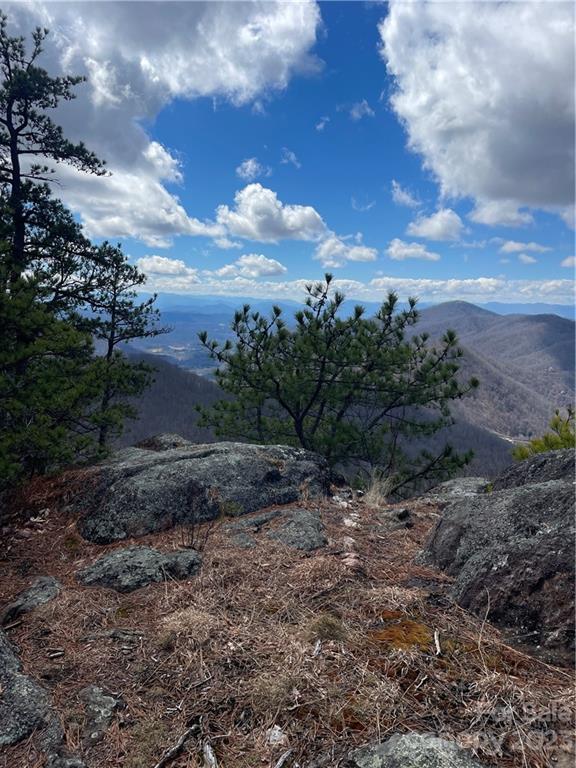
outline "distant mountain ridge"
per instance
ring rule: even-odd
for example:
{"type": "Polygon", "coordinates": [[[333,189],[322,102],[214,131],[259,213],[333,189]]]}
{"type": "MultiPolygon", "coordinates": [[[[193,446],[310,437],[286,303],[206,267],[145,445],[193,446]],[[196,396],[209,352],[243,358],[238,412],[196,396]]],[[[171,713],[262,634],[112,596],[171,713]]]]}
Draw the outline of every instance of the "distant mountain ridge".
{"type": "MultiPolygon", "coordinates": [[[[477,457],[469,472],[479,474],[495,474],[511,461],[510,452],[513,443],[544,431],[554,411],[574,401],[575,375],[575,322],[554,314],[527,315],[517,314],[503,315],[467,302],[455,301],[423,308],[416,331],[429,333],[432,340],[437,339],[449,328],[456,331],[464,353],[461,365],[463,378],[475,376],[480,380],[479,390],[454,404],[453,410],[457,423],[448,438],[459,450],[474,448],[477,457]]],[[[163,312],[163,322],[173,327],[172,334],[152,340],[150,347],[132,351],[141,354],[152,349],[154,354],[147,357],[159,368],[155,385],[140,399],[140,418],[130,425],[120,444],[125,445],[160,432],[176,432],[194,441],[211,441],[211,432],[197,428],[196,403],[209,404],[222,396],[216,384],[194,372],[206,373],[214,364],[198,343],[197,332],[206,329],[212,338],[223,339],[231,336],[230,327],[234,309],[225,302],[207,301],[195,311],[177,309],[177,304],[163,312]]],[[[294,301],[283,308],[289,317],[299,305],[294,301]]],[[[272,303],[261,302],[255,309],[266,312],[272,303]]]]}

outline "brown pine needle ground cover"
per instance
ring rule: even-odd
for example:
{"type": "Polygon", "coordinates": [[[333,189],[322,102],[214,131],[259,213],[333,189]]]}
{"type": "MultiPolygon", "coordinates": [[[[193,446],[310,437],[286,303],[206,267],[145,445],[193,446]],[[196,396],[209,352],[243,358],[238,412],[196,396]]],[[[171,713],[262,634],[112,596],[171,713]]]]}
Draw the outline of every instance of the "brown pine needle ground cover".
{"type": "MultiPolygon", "coordinates": [[[[25,671],[47,688],[64,725],[70,749],[80,754],[84,712],[77,693],[91,683],[121,695],[126,704],[101,742],[84,755],[90,768],[153,768],[189,728],[194,727],[180,754],[168,763],[175,768],[202,768],[202,746],[208,740],[221,768],[273,768],[287,748],[292,750],[284,768],[338,766],[353,746],[384,739],[396,731],[434,732],[467,746],[489,765],[531,768],[572,765],[574,704],[571,671],[547,664],[508,646],[498,631],[452,604],[442,592],[447,577],[413,562],[436,517],[436,508],[416,501],[411,506],[415,527],[387,532],[375,526],[375,510],[356,501],[347,506],[327,501],[321,507],[330,545],[308,556],[273,543],[260,532],[256,549],[232,547],[223,523],[208,537],[201,574],[186,582],[165,582],[125,595],[106,589],[80,587],[74,573],[102,553],[134,541],[106,547],[85,543],[75,530],[75,521],[53,508],[9,532],[1,562],[0,603],[6,602],[38,575],[53,574],[65,587],[57,599],[27,615],[7,633],[19,649],[25,671]],[[269,728],[281,728],[279,743],[269,744],[269,728]]],[[[39,768],[43,763],[32,738],[1,753],[0,768],[39,768]]],[[[141,538],[137,542],[170,551],[181,546],[181,530],[141,538]]],[[[55,498],[36,489],[39,498],[52,504],[55,498]]]]}

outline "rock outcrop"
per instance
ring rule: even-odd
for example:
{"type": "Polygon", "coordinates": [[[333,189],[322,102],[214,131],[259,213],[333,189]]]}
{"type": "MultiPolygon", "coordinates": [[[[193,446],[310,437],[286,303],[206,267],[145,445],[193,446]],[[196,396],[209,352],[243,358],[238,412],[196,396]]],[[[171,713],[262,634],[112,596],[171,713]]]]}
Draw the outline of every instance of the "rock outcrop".
{"type": "Polygon", "coordinates": [[[256,540],[253,535],[256,534],[271,521],[276,518],[281,514],[280,510],[271,510],[255,515],[251,515],[244,519],[240,519],[226,526],[226,531],[229,535],[231,543],[235,546],[245,548],[252,548],[256,546],[256,540]]]}
{"type": "Polygon", "coordinates": [[[492,484],[492,490],[496,491],[519,487],[530,484],[541,483],[553,480],[575,481],[575,461],[576,457],[574,449],[565,449],[538,454],[526,460],[512,465],[503,472],[492,484]]]}
{"type": "Polygon", "coordinates": [[[305,494],[307,498],[321,497],[328,492],[329,470],[325,459],[304,450],[282,446],[263,446],[234,443],[219,443],[211,445],[196,445],[184,442],[171,435],[158,437],[145,448],[130,448],[121,451],[95,468],[84,489],[72,502],[73,509],[81,513],[79,529],[83,537],[96,543],[106,543],[159,531],[181,524],[191,524],[216,518],[222,514],[237,516],[275,505],[295,502],[305,494]]]}
{"type": "Polygon", "coordinates": [[[455,743],[427,734],[409,733],[411,734],[396,734],[382,744],[365,746],[351,753],[346,768],[482,768],[481,764],[455,743]]]}
{"type": "Polygon", "coordinates": [[[78,573],[78,580],[85,585],[107,587],[123,593],[130,592],[156,582],[161,582],[170,578],[180,580],[188,578],[196,573],[200,568],[201,556],[193,550],[184,550],[167,553],[145,547],[134,546],[117,550],[102,556],[92,564],[78,573]]]}
{"type": "Polygon", "coordinates": [[[0,629],[0,747],[8,747],[36,733],[38,743],[46,757],[46,768],[87,768],[81,759],[69,754],[64,745],[64,733],[58,717],[51,707],[50,697],[45,689],[23,672],[22,666],[14,648],[7,638],[4,632],[0,629]]]}
{"type": "Polygon", "coordinates": [[[268,538],[290,547],[304,551],[311,551],[326,545],[327,541],[322,523],[318,512],[301,509],[285,510],[282,516],[284,521],[280,526],[267,534],[268,538]]]}
{"type": "Polygon", "coordinates": [[[16,596],[14,600],[0,611],[0,624],[4,626],[13,621],[23,614],[27,613],[35,608],[48,602],[56,597],[60,591],[61,586],[57,580],[49,576],[42,576],[35,579],[31,586],[16,596]]]}
{"type": "Polygon", "coordinates": [[[467,498],[476,496],[485,492],[489,485],[488,479],[481,477],[459,477],[443,482],[431,489],[422,497],[421,501],[437,504],[446,504],[462,498],[467,498]]]}
{"type": "Polygon", "coordinates": [[[46,727],[50,714],[50,704],[47,692],[32,679],[23,674],[20,662],[12,646],[4,633],[0,629],[0,747],[14,744],[31,734],[34,730],[46,727]]]}
{"type": "Polygon", "coordinates": [[[501,626],[514,629],[517,640],[556,649],[571,649],[574,642],[574,496],[573,451],[530,460],[508,471],[493,484],[503,489],[458,500],[448,506],[433,531],[422,556],[423,561],[439,566],[455,578],[452,593],[459,604],[501,626]],[[532,484],[522,485],[523,478],[536,479],[532,484]],[[563,479],[540,479],[563,474],[563,479]]]}
{"type": "Polygon", "coordinates": [[[101,741],[112,721],[115,712],[125,706],[123,700],[116,695],[104,691],[100,686],[90,685],[80,691],[79,696],[85,707],[85,720],[82,741],[84,748],[88,748],[101,741]]]}

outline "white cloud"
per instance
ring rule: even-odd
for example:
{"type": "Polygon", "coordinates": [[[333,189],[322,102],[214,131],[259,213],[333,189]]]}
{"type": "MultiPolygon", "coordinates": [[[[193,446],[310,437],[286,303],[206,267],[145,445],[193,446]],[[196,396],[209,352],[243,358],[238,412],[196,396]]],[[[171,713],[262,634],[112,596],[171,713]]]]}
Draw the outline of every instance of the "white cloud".
{"type": "Polygon", "coordinates": [[[375,115],[374,111],[370,106],[366,99],[364,99],[361,101],[353,104],[350,110],[350,115],[351,119],[355,121],[359,121],[365,117],[372,117],[375,115]]]}
{"type": "Polygon", "coordinates": [[[282,149],[281,164],[290,164],[299,169],[301,168],[301,164],[294,152],[284,146],[282,149]]]}
{"type": "Polygon", "coordinates": [[[324,268],[339,268],[343,266],[348,262],[367,262],[376,260],[378,255],[377,249],[363,245],[361,235],[355,238],[356,244],[351,246],[334,233],[330,233],[317,247],[314,255],[314,259],[319,260],[324,268]]]}
{"type": "Polygon", "coordinates": [[[143,272],[148,275],[159,276],[165,276],[169,275],[176,276],[185,276],[195,281],[197,270],[189,267],[181,260],[155,255],[151,256],[143,257],[139,258],[136,262],[137,267],[143,272]]]}
{"type": "Polygon", "coordinates": [[[415,221],[410,223],[407,229],[407,234],[414,236],[436,241],[459,240],[463,229],[463,223],[459,216],[452,209],[440,209],[435,213],[428,217],[420,216],[415,221]]]}
{"type": "Polygon", "coordinates": [[[353,209],[358,212],[366,212],[370,210],[375,206],[376,202],[374,201],[370,201],[366,203],[361,203],[356,200],[354,196],[351,199],[351,205],[353,209]]]}
{"type": "Polygon", "coordinates": [[[514,241],[505,241],[500,248],[500,252],[505,253],[532,252],[543,253],[551,250],[551,248],[534,242],[527,242],[529,243],[514,241]]]}
{"type": "Polygon", "coordinates": [[[403,188],[394,178],[391,183],[392,191],[392,200],[398,205],[413,208],[418,207],[420,203],[409,191],[403,188]]]}
{"type": "Polygon", "coordinates": [[[521,227],[534,223],[533,215],[528,212],[519,210],[518,205],[513,201],[506,201],[477,202],[473,210],[468,214],[468,218],[476,223],[492,226],[521,227]]]}
{"type": "Polygon", "coordinates": [[[213,243],[215,246],[223,250],[238,249],[242,248],[241,243],[232,240],[225,236],[221,236],[214,238],[213,243]]]}
{"type": "Polygon", "coordinates": [[[166,182],[180,182],[181,174],[177,160],[160,143],[151,141],[142,124],[151,121],[174,98],[191,99],[207,97],[240,105],[263,99],[285,89],[293,75],[316,70],[317,62],[311,54],[321,13],[313,0],[294,3],[253,1],[238,3],[141,3],[136,12],[134,3],[40,3],[12,4],[8,10],[12,32],[27,35],[36,24],[51,30],[41,62],[49,72],[86,75],[87,83],[76,88],[78,98],[61,106],[56,116],[70,139],[81,140],[107,162],[112,178],[86,185],[80,174],[57,172],[63,183],[59,193],[89,226],[92,236],[136,237],[148,243],[169,244],[171,237],[198,229],[196,220],[188,215],[176,197],[165,186],[166,182]]]}
{"type": "Polygon", "coordinates": [[[276,193],[258,183],[252,183],[236,193],[234,198],[235,204],[232,209],[225,205],[218,206],[216,220],[230,235],[249,239],[260,242],[276,242],[285,239],[313,241],[320,239],[326,233],[326,225],[316,210],[310,206],[284,204],[278,198],[276,193]]]}
{"type": "Polygon", "coordinates": [[[226,278],[239,276],[254,279],[265,276],[281,275],[287,272],[287,268],[275,259],[268,258],[261,254],[244,254],[237,261],[212,272],[207,272],[206,275],[215,275],[226,278]]]}
{"type": "Polygon", "coordinates": [[[522,253],[520,253],[517,258],[521,263],[526,264],[532,264],[537,263],[537,259],[532,256],[528,254],[522,253]]]}
{"type": "Polygon", "coordinates": [[[561,265],[562,267],[569,268],[574,268],[576,265],[576,257],[574,256],[570,256],[562,260],[561,265]]]}
{"type": "Polygon", "coordinates": [[[408,132],[409,147],[422,156],[425,167],[435,174],[444,196],[468,196],[479,202],[474,221],[512,225],[527,223],[529,214],[517,212],[522,207],[558,210],[574,202],[574,4],[561,2],[511,2],[419,3],[392,1],[387,17],[379,25],[382,42],[381,53],[397,85],[390,102],[408,132]],[[496,221],[497,206],[504,204],[508,215],[496,221]]]}
{"type": "Polygon", "coordinates": [[[188,215],[176,196],[168,192],[153,171],[146,171],[143,166],[134,173],[127,171],[116,171],[111,177],[98,177],[82,174],[70,167],[60,166],[58,172],[62,185],[58,191],[73,210],[81,215],[87,233],[90,237],[113,238],[136,237],[152,247],[168,247],[175,233],[193,236],[219,237],[225,233],[221,226],[210,222],[204,222],[188,215]]]}
{"type": "Polygon", "coordinates": [[[271,168],[267,166],[264,166],[254,157],[244,160],[236,169],[236,175],[245,180],[252,181],[261,176],[270,176],[272,172],[271,168]]]}
{"type": "Polygon", "coordinates": [[[315,126],[316,131],[322,132],[330,121],[330,117],[328,116],[322,116],[318,122],[315,126]]]}
{"type": "Polygon", "coordinates": [[[157,141],[151,141],[143,150],[143,157],[150,163],[156,174],[158,179],[172,182],[181,183],[183,180],[179,161],[175,158],[157,141]]]}
{"type": "Polygon", "coordinates": [[[560,212],[560,215],[566,226],[572,229],[576,229],[576,206],[569,206],[560,212]]]}
{"type": "MultiPolygon", "coordinates": [[[[537,303],[542,301],[571,305],[573,301],[573,280],[507,280],[503,278],[483,277],[467,279],[454,279],[442,280],[380,276],[366,283],[354,280],[334,279],[333,289],[344,292],[350,300],[382,301],[390,290],[395,290],[402,299],[413,295],[424,301],[440,302],[454,300],[466,300],[479,303],[492,301],[537,303]]],[[[151,275],[146,289],[166,292],[268,298],[285,298],[302,300],[305,294],[305,285],[318,279],[319,275],[315,273],[306,278],[290,281],[271,281],[252,279],[240,276],[229,278],[205,275],[201,281],[193,277],[170,275],[151,275]]]]}
{"type": "Polygon", "coordinates": [[[427,250],[425,246],[419,243],[409,243],[396,238],[390,242],[387,250],[387,254],[391,259],[399,261],[410,259],[421,259],[431,261],[437,261],[441,258],[439,254],[427,250]]]}

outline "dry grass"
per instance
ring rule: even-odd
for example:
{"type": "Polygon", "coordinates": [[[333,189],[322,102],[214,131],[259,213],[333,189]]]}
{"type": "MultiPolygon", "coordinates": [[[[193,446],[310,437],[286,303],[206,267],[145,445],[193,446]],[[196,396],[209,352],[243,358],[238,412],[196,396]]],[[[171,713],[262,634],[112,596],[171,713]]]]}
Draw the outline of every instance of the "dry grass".
{"type": "MultiPolygon", "coordinates": [[[[571,674],[508,647],[498,631],[441,598],[443,576],[413,562],[435,516],[428,507],[413,510],[414,528],[381,535],[373,528],[367,502],[357,505],[361,525],[352,532],[362,570],[349,568],[341,542],[352,533],[341,521],[345,513],[327,504],[322,511],[331,541],[328,547],[309,557],[281,547],[261,536],[255,550],[232,548],[222,527],[208,539],[201,574],[187,582],[170,582],[123,595],[107,590],[78,586],[74,572],[108,548],[88,544],[75,534],[74,522],[54,511],[43,524],[30,525],[28,539],[15,532],[1,566],[0,602],[7,600],[39,574],[53,573],[66,587],[57,599],[26,617],[9,635],[19,647],[25,670],[48,688],[64,724],[71,748],[79,748],[82,714],[77,692],[91,682],[120,693],[127,704],[103,741],[85,755],[90,768],[150,768],[192,723],[201,723],[198,737],[191,738],[172,768],[200,768],[202,740],[209,739],[222,768],[272,768],[286,746],[269,746],[265,732],[275,724],[286,734],[293,752],[286,768],[306,766],[323,755],[334,768],[354,745],[385,738],[394,731],[431,731],[461,742],[494,767],[546,768],[570,748],[573,708],[571,674]],[[64,657],[48,659],[47,648],[63,648],[64,657]],[[413,585],[434,580],[435,589],[413,585]],[[434,634],[442,651],[437,656],[434,634]]],[[[0,755],[0,768],[38,768],[42,763],[31,739],[0,755]]],[[[178,548],[180,533],[174,530],[139,540],[162,549],[178,548]]]]}
{"type": "Polygon", "coordinates": [[[393,478],[384,477],[374,472],[371,477],[364,496],[364,503],[371,508],[378,509],[386,506],[394,484],[393,478]]]}

